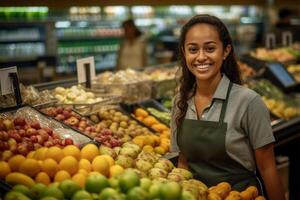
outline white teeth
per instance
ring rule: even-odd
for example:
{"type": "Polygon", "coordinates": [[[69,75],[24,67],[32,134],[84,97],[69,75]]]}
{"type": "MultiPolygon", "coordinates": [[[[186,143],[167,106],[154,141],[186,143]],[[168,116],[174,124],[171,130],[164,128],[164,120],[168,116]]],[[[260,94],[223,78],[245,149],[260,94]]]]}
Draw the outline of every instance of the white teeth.
{"type": "Polygon", "coordinates": [[[208,64],[199,64],[194,66],[196,67],[196,68],[201,70],[205,70],[209,68],[210,65],[208,64]]]}

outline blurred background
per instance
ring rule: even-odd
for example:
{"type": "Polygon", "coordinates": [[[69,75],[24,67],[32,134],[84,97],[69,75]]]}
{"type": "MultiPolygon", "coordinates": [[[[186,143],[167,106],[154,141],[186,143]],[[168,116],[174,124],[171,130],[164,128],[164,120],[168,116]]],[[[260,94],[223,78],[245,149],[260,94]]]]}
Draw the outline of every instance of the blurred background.
{"type": "MultiPolygon", "coordinates": [[[[131,17],[147,39],[147,65],[151,65],[175,61],[177,57],[177,44],[181,26],[193,15],[205,13],[215,15],[225,22],[233,38],[237,54],[241,55],[248,52],[252,49],[263,46],[265,35],[269,32],[276,32],[283,30],[282,26],[277,26],[280,10],[287,10],[289,21],[289,27],[283,27],[293,31],[294,41],[299,39],[300,17],[299,19],[300,4],[295,1],[272,0],[252,1],[245,0],[209,1],[168,1],[162,0],[158,2],[144,0],[140,1],[82,1],[42,1],[30,0],[24,1],[16,0],[0,1],[0,67],[18,66],[21,82],[29,84],[76,76],[76,59],[91,56],[95,58],[97,72],[116,69],[117,55],[123,33],[121,23],[131,17]]],[[[277,41],[282,41],[278,34],[277,41]]]]}

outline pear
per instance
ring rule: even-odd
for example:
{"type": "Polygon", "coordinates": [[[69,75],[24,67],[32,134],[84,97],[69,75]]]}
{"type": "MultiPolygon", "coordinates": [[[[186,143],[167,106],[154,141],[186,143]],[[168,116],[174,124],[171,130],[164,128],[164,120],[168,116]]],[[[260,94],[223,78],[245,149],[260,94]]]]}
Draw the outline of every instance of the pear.
{"type": "Polygon", "coordinates": [[[168,173],[166,173],[168,172],[164,170],[159,168],[152,168],[149,172],[148,177],[151,179],[155,179],[160,177],[162,178],[166,178],[168,173]]]}
{"type": "Polygon", "coordinates": [[[123,167],[124,168],[129,168],[133,166],[134,161],[131,157],[124,155],[118,155],[116,159],[115,164],[117,164],[123,167]]]}
{"type": "Polygon", "coordinates": [[[135,163],[137,169],[146,173],[152,168],[153,168],[153,165],[148,161],[143,160],[141,159],[137,159],[135,163]]]}

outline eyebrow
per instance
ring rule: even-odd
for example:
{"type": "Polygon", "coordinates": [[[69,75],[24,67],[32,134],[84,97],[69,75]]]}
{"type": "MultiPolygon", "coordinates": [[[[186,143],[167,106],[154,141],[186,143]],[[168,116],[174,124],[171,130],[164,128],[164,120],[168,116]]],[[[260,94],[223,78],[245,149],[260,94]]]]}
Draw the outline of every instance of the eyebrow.
{"type": "MultiPolygon", "coordinates": [[[[205,45],[210,44],[215,44],[217,43],[213,41],[209,41],[204,43],[205,45]]],[[[196,45],[199,43],[191,42],[189,43],[186,44],[188,45],[196,45]]]]}

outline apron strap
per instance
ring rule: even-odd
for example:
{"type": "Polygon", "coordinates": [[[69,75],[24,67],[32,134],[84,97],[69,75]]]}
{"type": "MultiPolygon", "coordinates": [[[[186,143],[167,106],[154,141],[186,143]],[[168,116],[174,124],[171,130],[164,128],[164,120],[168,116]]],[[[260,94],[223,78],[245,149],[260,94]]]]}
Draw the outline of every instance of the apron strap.
{"type": "Polygon", "coordinates": [[[224,121],[226,110],[228,102],[229,95],[233,84],[234,83],[230,82],[228,88],[226,98],[222,105],[220,117],[219,119],[219,123],[221,123],[221,125],[224,121]]]}

